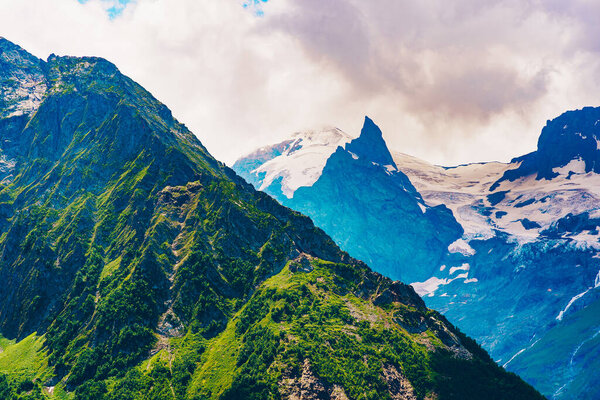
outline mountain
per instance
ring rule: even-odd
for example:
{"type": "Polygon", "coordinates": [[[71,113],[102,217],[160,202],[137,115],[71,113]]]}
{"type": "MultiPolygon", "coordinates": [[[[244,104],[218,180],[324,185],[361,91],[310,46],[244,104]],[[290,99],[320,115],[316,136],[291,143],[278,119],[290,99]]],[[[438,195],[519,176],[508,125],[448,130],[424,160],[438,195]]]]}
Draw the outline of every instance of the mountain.
{"type": "Polygon", "coordinates": [[[386,146],[381,130],[367,117],[360,136],[334,148],[330,143],[340,143],[327,139],[328,146],[319,146],[323,139],[307,144],[309,139],[305,138],[300,144],[305,148],[321,147],[320,151],[312,150],[314,154],[319,154],[319,164],[309,164],[311,159],[307,157],[303,162],[293,163],[296,143],[287,141],[263,150],[261,154],[271,154],[271,158],[255,165],[253,171],[246,168],[250,161],[257,161],[260,157],[253,156],[237,161],[233,168],[256,187],[272,195],[284,204],[309,216],[351,255],[366,262],[378,271],[392,278],[410,282],[429,278],[447,251],[447,246],[462,236],[462,229],[445,206],[428,207],[404,173],[399,170],[386,146]],[[310,179],[295,178],[293,182],[303,182],[303,185],[290,185],[288,177],[303,175],[306,171],[310,171],[310,179]],[[267,180],[266,177],[285,177],[278,180],[267,180]],[[284,149],[279,154],[271,149],[284,149]],[[395,223],[382,224],[383,220],[395,223]]]}
{"type": "Polygon", "coordinates": [[[492,398],[497,399],[542,399],[541,395],[515,375],[505,372],[476,344],[435,311],[429,310],[410,286],[385,278],[340,250],[309,218],[282,206],[267,195],[257,191],[211,155],[185,126],[175,120],[166,106],[104,59],[51,56],[42,62],[6,39],[0,39],[1,155],[3,162],[0,206],[0,396],[7,399],[416,399],[492,398]]]}
{"type": "MultiPolygon", "coordinates": [[[[549,397],[560,399],[595,399],[600,397],[598,377],[595,372],[600,353],[600,316],[597,312],[600,298],[600,178],[598,174],[600,151],[600,108],[586,108],[567,113],[549,122],[540,135],[537,151],[505,163],[492,162],[449,167],[436,166],[403,153],[389,151],[368,118],[359,138],[333,152],[315,183],[298,188],[291,198],[279,198],[282,203],[307,214],[350,254],[368,261],[379,273],[410,282],[430,307],[439,311],[480,342],[496,361],[519,374],[549,397]]],[[[280,155],[262,162],[289,168],[280,155]]],[[[255,171],[237,171],[248,180],[259,179],[255,171]]]]}
{"type": "Polygon", "coordinates": [[[449,169],[432,166],[401,154],[395,154],[397,162],[406,166],[405,170],[429,204],[443,203],[449,207],[466,231],[462,240],[436,274],[426,281],[412,284],[426,300],[428,305],[442,312],[452,321],[478,340],[505,367],[520,374],[549,397],[559,399],[593,399],[598,397],[597,376],[593,374],[593,362],[583,360],[590,356],[594,361],[600,353],[600,344],[594,341],[600,328],[600,314],[596,313],[600,297],[600,244],[597,231],[600,202],[600,177],[595,173],[572,167],[576,162],[558,161],[553,168],[556,174],[552,179],[538,178],[536,173],[510,181],[503,178],[523,167],[520,158],[509,164],[492,163],[468,165],[449,169]],[[465,273],[473,280],[468,284],[455,277],[465,273]],[[550,367],[554,374],[546,373],[550,367]]]}
{"type": "Polygon", "coordinates": [[[236,163],[235,169],[249,179],[248,181],[260,190],[268,192],[281,202],[286,198],[290,198],[297,189],[302,186],[309,186],[315,183],[332,152],[339,146],[349,142],[352,138],[341,130],[331,127],[325,127],[318,130],[295,133],[292,138],[276,145],[259,149],[236,163]]]}

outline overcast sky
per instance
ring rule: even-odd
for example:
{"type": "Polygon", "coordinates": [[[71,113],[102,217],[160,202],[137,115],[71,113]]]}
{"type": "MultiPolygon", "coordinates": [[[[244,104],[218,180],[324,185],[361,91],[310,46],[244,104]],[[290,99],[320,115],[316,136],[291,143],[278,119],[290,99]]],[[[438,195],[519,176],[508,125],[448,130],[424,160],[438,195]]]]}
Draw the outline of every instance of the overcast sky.
{"type": "Polygon", "coordinates": [[[504,161],[535,149],[537,138],[546,120],[556,117],[564,111],[588,105],[600,105],[600,1],[596,0],[410,0],[270,0],[254,7],[255,0],[140,0],[136,2],[92,0],[0,0],[0,34],[43,59],[51,53],[62,55],[95,55],[107,58],[170,107],[177,118],[188,126],[216,157],[228,163],[259,146],[280,141],[296,131],[332,124],[355,136],[359,133],[364,115],[369,115],[382,129],[390,147],[443,165],[492,160],[504,161]]]}

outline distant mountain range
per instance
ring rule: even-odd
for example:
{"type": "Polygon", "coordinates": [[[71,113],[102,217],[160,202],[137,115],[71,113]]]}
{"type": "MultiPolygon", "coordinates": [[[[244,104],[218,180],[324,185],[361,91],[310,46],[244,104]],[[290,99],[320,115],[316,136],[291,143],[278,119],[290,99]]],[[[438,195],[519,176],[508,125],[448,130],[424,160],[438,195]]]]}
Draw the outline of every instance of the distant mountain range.
{"type": "Polygon", "coordinates": [[[389,150],[378,127],[367,117],[359,138],[355,138],[334,129],[296,134],[288,141],[263,148],[237,161],[233,167],[240,175],[287,206],[307,214],[345,250],[391,278],[409,281],[430,307],[438,310],[483,344],[497,362],[518,373],[548,396],[555,399],[600,399],[600,334],[600,108],[585,108],[566,113],[547,123],[539,139],[537,151],[506,163],[490,162],[451,167],[436,166],[408,155],[389,150]]]}
{"type": "Polygon", "coordinates": [[[186,127],[174,119],[169,109],[104,58],[51,56],[44,62],[7,40],[0,38],[0,335],[0,399],[138,400],[393,399],[542,399],[541,395],[518,377],[497,366],[485,351],[425,304],[410,286],[386,278],[349,256],[309,219],[259,192],[223,164],[214,159],[186,127]]]}

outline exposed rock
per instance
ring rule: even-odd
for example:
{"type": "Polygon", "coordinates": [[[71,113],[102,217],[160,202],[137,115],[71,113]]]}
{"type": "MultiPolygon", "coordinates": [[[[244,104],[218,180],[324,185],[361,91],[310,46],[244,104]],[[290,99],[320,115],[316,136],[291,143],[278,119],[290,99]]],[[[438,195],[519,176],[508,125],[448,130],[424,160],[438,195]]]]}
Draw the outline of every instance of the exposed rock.
{"type": "Polygon", "coordinates": [[[419,297],[411,286],[398,282],[393,282],[391,285],[375,298],[374,304],[380,306],[391,304],[393,302],[398,302],[415,307],[420,308],[426,307],[423,300],[419,297]]]}
{"type": "Polygon", "coordinates": [[[300,382],[300,400],[324,400],[330,398],[328,391],[323,381],[315,375],[311,368],[309,360],[305,360],[303,368],[302,375],[300,382]]]}
{"type": "Polygon", "coordinates": [[[333,390],[331,394],[331,400],[348,400],[348,398],[344,390],[341,386],[338,385],[334,385],[333,390]]]}
{"type": "Polygon", "coordinates": [[[291,262],[289,268],[291,272],[301,272],[308,273],[312,271],[313,267],[310,261],[312,257],[305,253],[301,253],[298,257],[291,262]]]}
{"type": "Polygon", "coordinates": [[[44,96],[47,88],[42,66],[43,61],[28,53],[18,46],[0,37],[0,118],[9,117],[16,117],[33,112],[40,104],[44,96]]]}
{"type": "Polygon", "coordinates": [[[390,397],[394,400],[416,400],[417,398],[414,393],[414,390],[409,380],[397,370],[396,366],[389,364],[383,365],[383,377],[388,387],[390,397]]]}
{"type": "Polygon", "coordinates": [[[364,124],[359,137],[346,145],[346,150],[358,157],[365,158],[371,162],[383,165],[389,165],[396,168],[396,165],[384,140],[382,132],[378,126],[368,117],[365,117],[364,124]]]}
{"type": "Polygon", "coordinates": [[[282,399],[289,400],[349,400],[343,388],[337,384],[330,385],[324,380],[316,375],[312,369],[309,359],[305,359],[302,367],[301,376],[295,376],[289,371],[283,375],[284,377],[280,384],[280,391],[282,399]]]}
{"type": "Polygon", "coordinates": [[[592,171],[600,174],[600,154],[598,144],[600,140],[600,107],[586,107],[580,110],[569,111],[550,121],[544,127],[538,141],[537,151],[512,160],[511,163],[517,164],[518,168],[507,170],[504,174],[489,190],[494,190],[503,181],[512,181],[535,173],[537,179],[551,179],[557,176],[556,168],[565,166],[574,160],[580,160],[584,165],[585,173],[592,171]]]}
{"type": "Polygon", "coordinates": [[[397,323],[409,332],[415,334],[424,332],[428,329],[427,322],[424,316],[418,313],[414,312],[406,312],[395,316],[394,321],[397,323]]]}

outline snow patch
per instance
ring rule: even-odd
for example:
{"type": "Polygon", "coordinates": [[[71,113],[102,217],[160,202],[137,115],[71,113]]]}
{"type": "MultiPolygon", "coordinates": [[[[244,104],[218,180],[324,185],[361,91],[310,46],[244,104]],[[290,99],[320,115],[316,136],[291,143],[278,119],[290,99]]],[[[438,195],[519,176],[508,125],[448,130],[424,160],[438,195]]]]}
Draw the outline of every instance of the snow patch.
{"type": "Polygon", "coordinates": [[[459,253],[466,256],[471,256],[475,254],[476,252],[464,239],[460,238],[448,246],[448,251],[451,253],[459,253]]]}
{"type": "Polygon", "coordinates": [[[592,210],[589,213],[589,218],[592,219],[600,219],[600,208],[592,210]]]}
{"type": "Polygon", "coordinates": [[[600,250],[600,243],[599,239],[597,235],[590,234],[590,233],[585,231],[569,237],[575,241],[571,246],[577,249],[584,250],[592,249],[593,250],[600,250]]]}
{"type": "Polygon", "coordinates": [[[462,265],[458,267],[454,267],[450,268],[449,273],[449,275],[455,274],[453,273],[460,270],[466,271],[469,271],[470,267],[471,266],[467,263],[463,263],[462,265]]]}
{"type": "Polygon", "coordinates": [[[527,347],[520,350],[515,354],[504,364],[503,363],[503,368],[507,368],[505,367],[518,356],[528,349],[527,347]]]}
{"type": "Polygon", "coordinates": [[[510,362],[512,362],[514,359],[525,351],[531,348],[541,340],[541,338],[533,342],[531,345],[520,350],[515,354],[504,364],[503,363],[503,368],[506,368],[510,362]]]}
{"type": "Polygon", "coordinates": [[[286,197],[291,198],[296,190],[300,187],[313,185],[320,177],[329,157],[335,152],[337,148],[352,140],[351,136],[336,128],[326,128],[316,131],[299,132],[294,135],[291,142],[280,155],[266,162],[251,172],[258,176],[265,175],[258,190],[265,191],[276,179],[281,179],[281,190],[286,197]]]}
{"type": "Polygon", "coordinates": [[[450,280],[450,282],[454,280],[461,279],[465,279],[465,281],[468,277],[468,273],[463,273],[458,275],[454,278],[450,280]]]}
{"type": "Polygon", "coordinates": [[[566,165],[562,167],[553,168],[553,172],[557,173],[561,175],[567,175],[571,172],[578,174],[584,174],[586,165],[584,160],[580,158],[577,158],[572,160],[566,165]]]}
{"type": "Polygon", "coordinates": [[[423,282],[416,282],[410,284],[418,295],[422,297],[428,296],[430,297],[434,296],[435,291],[441,286],[446,285],[454,281],[459,279],[463,279],[466,281],[468,277],[468,273],[463,273],[465,274],[460,274],[453,278],[442,278],[432,277],[423,282]]]}
{"type": "Polygon", "coordinates": [[[385,168],[387,173],[390,175],[396,172],[398,172],[397,168],[393,165],[384,165],[383,167],[385,168]]]}
{"type": "Polygon", "coordinates": [[[419,282],[413,283],[411,285],[417,294],[422,297],[432,294],[442,285],[446,285],[450,281],[447,279],[443,279],[435,277],[432,277],[423,282],[419,282]]]}
{"type": "Polygon", "coordinates": [[[557,321],[562,321],[563,318],[565,314],[569,309],[575,301],[576,301],[582,297],[589,292],[589,289],[577,295],[570,299],[570,300],[564,309],[560,312],[556,318],[557,321]]]}

